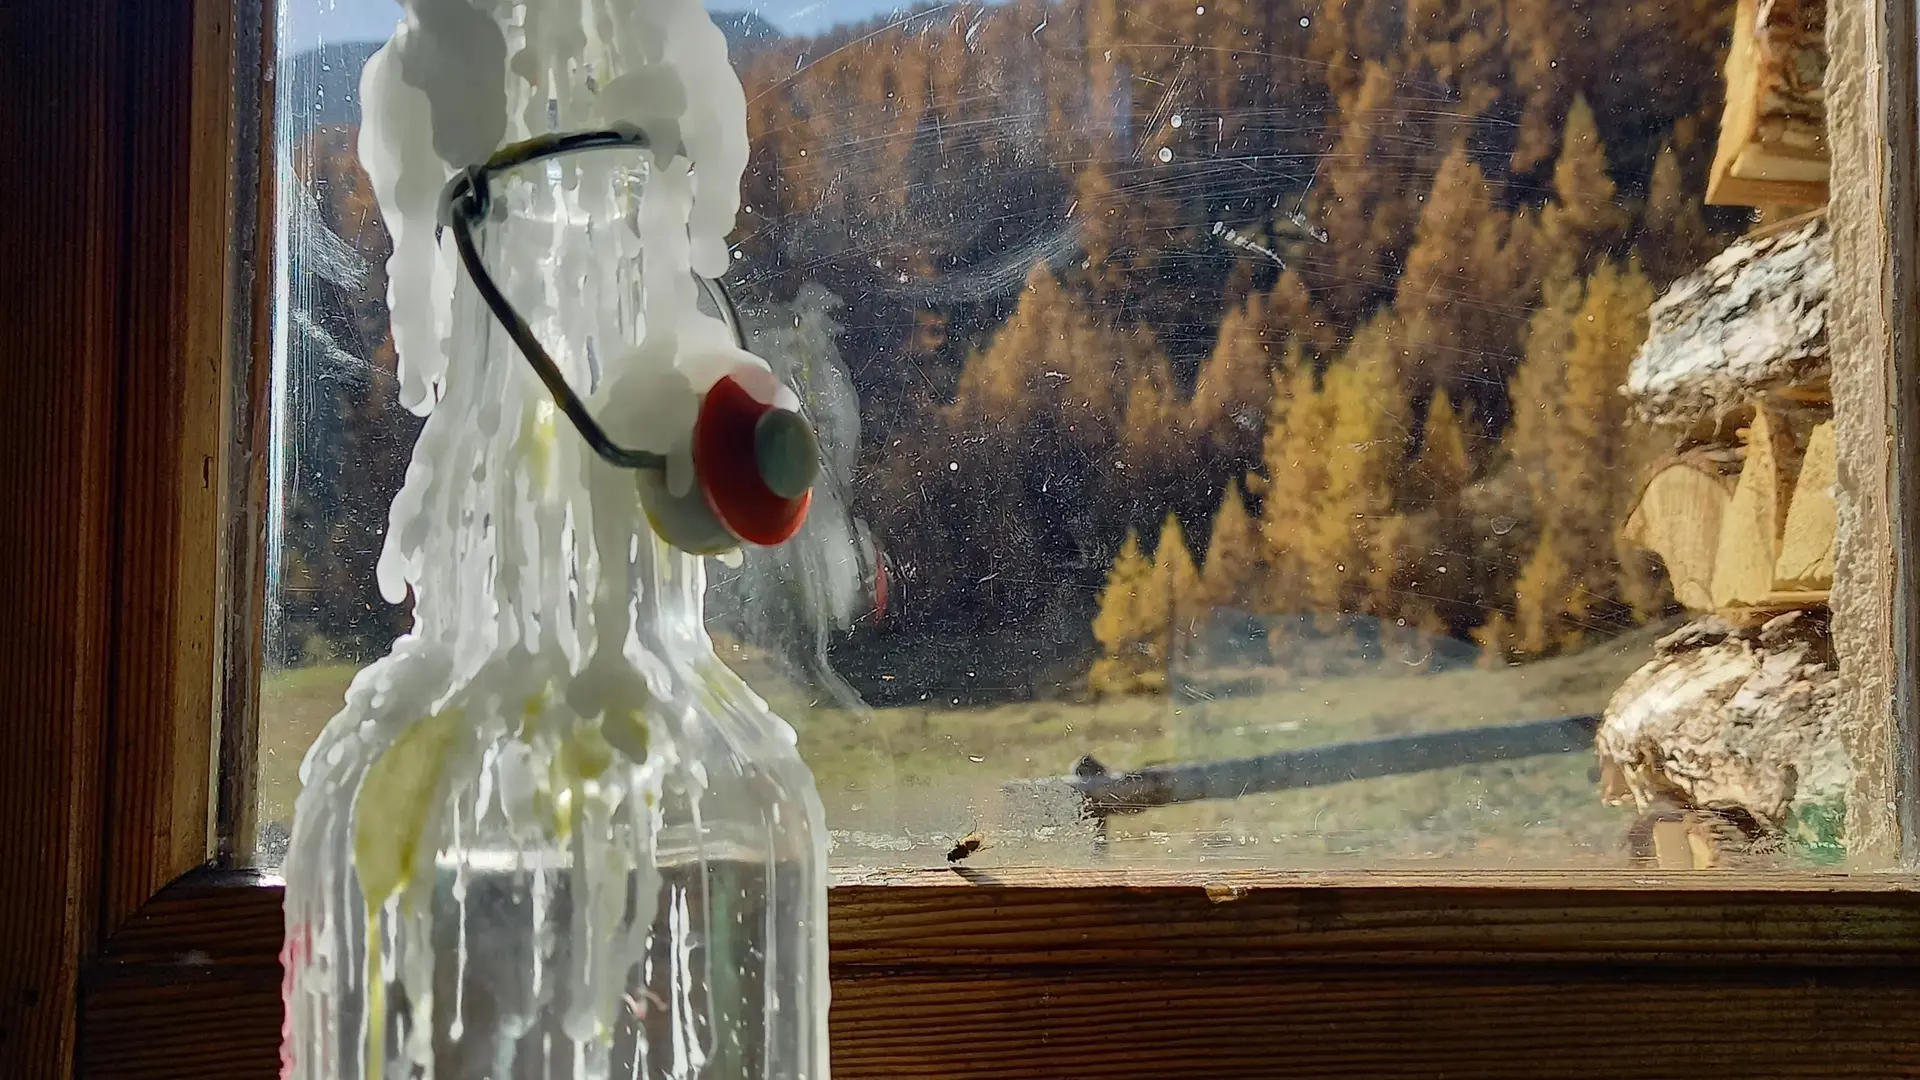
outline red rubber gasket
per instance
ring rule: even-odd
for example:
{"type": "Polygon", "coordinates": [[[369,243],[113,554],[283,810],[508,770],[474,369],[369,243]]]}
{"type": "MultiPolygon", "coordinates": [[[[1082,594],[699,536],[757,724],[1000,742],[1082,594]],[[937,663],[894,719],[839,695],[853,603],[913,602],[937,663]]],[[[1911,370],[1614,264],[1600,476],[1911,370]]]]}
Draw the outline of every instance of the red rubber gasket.
{"type": "Polygon", "coordinates": [[[692,446],[696,480],[710,509],[729,532],[744,541],[765,547],[780,544],[795,535],[803,524],[811,502],[811,491],[789,500],[776,494],[762,481],[755,452],[756,423],[772,406],[757,401],[732,377],[723,377],[704,395],[694,427],[692,446]]]}

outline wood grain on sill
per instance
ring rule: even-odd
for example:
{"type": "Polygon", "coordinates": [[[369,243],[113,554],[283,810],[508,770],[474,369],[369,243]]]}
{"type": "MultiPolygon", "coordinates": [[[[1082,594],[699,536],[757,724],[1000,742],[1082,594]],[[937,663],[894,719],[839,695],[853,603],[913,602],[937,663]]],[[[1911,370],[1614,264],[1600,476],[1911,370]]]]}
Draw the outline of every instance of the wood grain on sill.
{"type": "Polygon", "coordinates": [[[1920,988],[1908,972],[1865,979],[1835,974],[1687,973],[1649,969],[1529,967],[1434,968],[1417,971],[1310,967],[1286,972],[1226,968],[877,973],[835,973],[832,1024],[833,1071],[840,1079],[926,1077],[1025,1080],[1056,1077],[1262,1078],[1607,1077],[1894,1077],[1920,1071],[1920,1043],[1909,1035],[1920,1018],[1920,988]]]}
{"type": "MultiPolygon", "coordinates": [[[[1893,879],[1608,875],[1359,875],[1001,870],[1002,875],[1038,884],[970,882],[951,872],[912,871],[835,887],[830,894],[833,1071],[841,1080],[873,1078],[1238,1077],[1891,1077],[1920,1072],[1920,896],[1893,879]]],[[[83,985],[82,1068],[87,1077],[270,1079],[278,1068],[280,887],[262,875],[195,874],[153,899],[113,937],[83,985]]]]}
{"type": "Polygon", "coordinates": [[[277,964],[218,966],[184,963],[167,967],[90,972],[83,984],[77,1075],[84,1078],[132,1077],[141,1080],[272,1080],[279,1075],[280,994],[281,972],[277,964]]]}
{"type": "MultiPolygon", "coordinates": [[[[1755,1077],[1885,1078],[1920,1074],[1920,974],[1909,970],[1825,971],[1520,964],[1399,968],[1310,965],[1288,968],[1123,966],[959,969],[835,967],[830,1025],[834,1073],[843,1080],[933,1077],[993,1080],[1111,1077],[1212,1080],[1224,1077],[1374,1078],[1755,1077]]],[[[82,1027],[82,1075],[93,1078],[270,1080],[278,1072],[279,972],[273,965],[188,966],[170,973],[142,967],[101,973],[87,980],[82,1027]]]]}
{"type": "MultiPolygon", "coordinates": [[[[1580,885],[1554,884],[1556,876],[1349,875],[1336,883],[1324,875],[1033,871],[1025,875],[1050,884],[970,883],[949,871],[901,874],[920,885],[842,884],[830,890],[830,934],[836,971],[864,967],[1046,967],[1050,966],[1281,967],[1305,964],[1625,963],[1813,968],[1920,966],[1920,897],[1894,878],[1745,878],[1717,875],[1567,875],[1580,885]]],[[[189,878],[152,900],[105,945],[103,965],[173,965],[189,953],[213,964],[273,963],[281,935],[279,885],[265,876],[210,873],[189,878]]]]}

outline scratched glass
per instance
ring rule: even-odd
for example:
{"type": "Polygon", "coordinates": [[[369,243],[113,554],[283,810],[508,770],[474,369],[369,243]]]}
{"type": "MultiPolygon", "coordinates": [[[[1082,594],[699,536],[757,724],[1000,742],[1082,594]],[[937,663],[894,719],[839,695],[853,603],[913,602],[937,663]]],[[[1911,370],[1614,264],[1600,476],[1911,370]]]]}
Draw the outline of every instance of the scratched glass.
{"type": "MultiPolygon", "coordinates": [[[[841,866],[1160,864],[1365,867],[1800,866],[1844,861],[1850,755],[1825,604],[1832,573],[1834,453],[1821,321],[1758,318],[1822,305],[1833,271],[1806,160],[1743,177],[1722,168],[1726,60],[1735,12],[1720,0],[1627,1],[1572,13],[1554,1],[1042,0],[897,8],[884,0],[780,0],[716,13],[746,86],[752,152],[729,278],[752,340],[812,402],[844,514],[821,543],[842,576],[826,591],[794,582],[825,550],[761,553],[713,570],[712,629],[722,653],[794,724],[821,786],[841,866]],[[1762,351],[1815,359],[1731,397],[1701,390],[1731,329],[1762,351]],[[1717,256],[1715,287],[1674,287],[1717,256]]],[[[274,511],[259,775],[261,861],[276,859],[303,752],[353,675],[409,624],[374,588],[374,559],[418,422],[397,406],[385,307],[387,238],[355,155],[358,72],[395,17],[385,0],[291,0],[280,25],[274,511]]]]}

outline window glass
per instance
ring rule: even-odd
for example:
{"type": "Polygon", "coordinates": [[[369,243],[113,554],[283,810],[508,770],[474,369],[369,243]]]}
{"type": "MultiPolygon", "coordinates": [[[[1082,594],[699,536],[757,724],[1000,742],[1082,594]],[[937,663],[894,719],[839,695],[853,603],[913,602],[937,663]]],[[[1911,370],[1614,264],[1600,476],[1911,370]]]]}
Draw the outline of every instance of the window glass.
{"type": "MultiPolygon", "coordinates": [[[[752,152],[728,285],[755,348],[785,370],[818,412],[854,569],[827,605],[805,550],[710,566],[715,645],[794,725],[820,784],[840,864],[1207,862],[1261,865],[1802,866],[1841,858],[1850,770],[1825,604],[1833,570],[1835,472],[1823,316],[1830,280],[1818,111],[1766,121],[1794,86],[1755,89],[1753,11],[1715,0],[1567,5],[1549,0],[1042,0],[900,8],[879,0],[781,0],[715,12],[746,86],[752,152]]],[[[388,0],[291,0],[281,19],[272,545],[259,778],[263,860],[283,844],[301,757],[359,666],[382,654],[410,617],[378,596],[373,567],[419,421],[398,406],[385,303],[388,238],[355,150],[358,73],[396,17],[388,0]]]]}

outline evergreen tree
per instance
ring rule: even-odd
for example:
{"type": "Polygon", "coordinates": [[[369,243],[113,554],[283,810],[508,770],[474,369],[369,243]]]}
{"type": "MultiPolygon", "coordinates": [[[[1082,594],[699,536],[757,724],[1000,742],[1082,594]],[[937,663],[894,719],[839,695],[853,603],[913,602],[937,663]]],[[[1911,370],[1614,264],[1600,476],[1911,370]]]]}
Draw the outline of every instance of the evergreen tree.
{"type": "Polygon", "coordinates": [[[1138,327],[1120,331],[1096,319],[1079,298],[1067,291],[1044,264],[1035,265],[1012,315],[991,337],[986,348],[966,360],[949,414],[957,422],[1013,432],[1047,421],[1072,434],[1071,441],[1087,449],[1106,445],[1120,431],[1131,387],[1140,376],[1154,383],[1163,396],[1172,381],[1151,334],[1138,327]]]}
{"type": "Polygon", "coordinates": [[[1389,404],[1399,394],[1382,363],[1369,363],[1350,349],[1347,363],[1334,365],[1324,376],[1322,394],[1326,398],[1331,422],[1324,447],[1328,484],[1302,538],[1313,574],[1309,592],[1317,612],[1379,612],[1388,582],[1390,549],[1382,545],[1382,526],[1391,515],[1392,473],[1399,461],[1405,442],[1390,420],[1394,411],[1389,404]]]}
{"type": "Polygon", "coordinates": [[[1303,367],[1276,376],[1264,443],[1263,470],[1256,489],[1262,500],[1259,522],[1259,560],[1269,568],[1267,602],[1274,613],[1289,614],[1312,611],[1308,588],[1310,568],[1299,542],[1305,524],[1317,510],[1317,501],[1328,485],[1324,450],[1331,425],[1323,397],[1316,391],[1313,372],[1303,367]]]}
{"type": "Polygon", "coordinates": [[[1338,138],[1321,167],[1324,177],[1315,205],[1317,216],[1332,243],[1316,257],[1316,297],[1338,328],[1350,328],[1393,295],[1401,262],[1413,233],[1418,204],[1409,191],[1423,191],[1433,166],[1420,138],[1421,127],[1387,67],[1369,62],[1358,88],[1340,100],[1338,138]]]}
{"type": "Polygon", "coordinates": [[[1229,481],[1213,521],[1201,574],[1200,593],[1207,608],[1256,611],[1264,608],[1265,570],[1257,524],[1247,510],[1239,479],[1229,481]]]}
{"type": "Polygon", "coordinates": [[[1220,442],[1230,444],[1251,430],[1256,436],[1272,391],[1275,342],[1267,337],[1264,324],[1265,297],[1257,292],[1223,314],[1215,345],[1198,374],[1188,408],[1188,426],[1196,432],[1212,435],[1220,442]]]}
{"type": "Polygon", "coordinates": [[[1616,533],[1631,503],[1633,482],[1646,453],[1629,431],[1626,401],[1619,391],[1632,356],[1644,339],[1652,286],[1638,269],[1604,262],[1583,284],[1563,278],[1548,283],[1545,302],[1530,326],[1526,364],[1515,384],[1516,419],[1512,442],[1515,461],[1532,483],[1539,542],[1514,591],[1518,647],[1530,656],[1576,647],[1590,630],[1620,628],[1649,612],[1636,611],[1619,557],[1616,533]]]}
{"type": "Polygon", "coordinates": [[[1496,204],[1493,188],[1461,143],[1456,143],[1436,172],[1407,258],[1394,309],[1406,329],[1408,391],[1423,398],[1437,386],[1455,391],[1497,386],[1510,370],[1524,323],[1514,312],[1529,301],[1525,262],[1510,245],[1511,217],[1496,204]]]}
{"type": "Polygon", "coordinates": [[[1390,570],[1381,547],[1382,530],[1392,510],[1393,473],[1403,455],[1391,335],[1385,320],[1375,320],[1358,333],[1346,352],[1324,371],[1316,392],[1311,371],[1295,371],[1274,399],[1266,445],[1261,530],[1263,559],[1271,570],[1271,604],[1277,612],[1329,614],[1377,611],[1388,586],[1390,570]]]}
{"type": "Polygon", "coordinates": [[[1636,251],[1652,282],[1661,287],[1698,268],[1718,249],[1703,220],[1703,196],[1686,192],[1678,159],[1671,147],[1662,148],[1650,180],[1636,251]]]}
{"type": "Polygon", "coordinates": [[[1142,371],[1136,374],[1129,386],[1112,478],[1130,503],[1148,499],[1153,506],[1162,505],[1174,460],[1185,457],[1183,433],[1175,429],[1173,405],[1155,373],[1142,371]]]}
{"type": "Polygon", "coordinates": [[[1235,474],[1257,462],[1263,424],[1275,388],[1274,374],[1308,364],[1307,343],[1315,340],[1316,331],[1311,301],[1297,274],[1288,271],[1266,292],[1252,294],[1224,314],[1215,345],[1199,372],[1187,410],[1186,426],[1205,445],[1209,460],[1235,474]]]}
{"type": "Polygon", "coordinates": [[[1608,171],[1608,163],[1593,111],[1584,96],[1576,96],[1567,115],[1553,174],[1554,202],[1544,216],[1545,240],[1559,250],[1571,252],[1584,268],[1607,257],[1623,237],[1628,218],[1615,201],[1617,188],[1608,171]]]}
{"type": "Polygon", "coordinates": [[[1423,430],[1420,450],[1404,487],[1399,515],[1392,521],[1393,535],[1386,540],[1392,562],[1392,582],[1383,615],[1391,614],[1427,633],[1464,636],[1479,619],[1490,569],[1477,557],[1473,523],[1461,498],[1472,473],[1466,434],[1448,396],[1442,391],[1431,401],[1423,430]]]}
{"type": "Polygon", "coordinates": [[[1207,609],[1199,571],[1176,515],[1169,513],[1165,516],[1155,551],[1154,573],[1161,579],[1167,608],[1162,616],[1166,642],[1161,655],[1171,662],[1185,657],[1189,650],[1189,644],[1199,631],[1207,609]]]}
{"type": "Polygon", "coordinates": [[[1411,68],[1418,67],[1435,72],[1444,84],[1459,94],[1461,113],[1476,116],[1487,111],[1501,96],[1506,73],[1502,47],[1503,28],[1477,5],[1456,0],[1406,0],[1405,52],[1411,68]]]}
{"type": "Polygon", "coordinates": [[[1162,570],[1141,551],[1135,534],[1129,530],[1101,593],[1092,631],[1103,652],[1089,676],[1090,688],[1095,694],[1153,692],[1164,687],[1170,617],[1170,572],[1162,570]]]}
{"type": "Polygon", "coordinates": [[[1576,648],[1585,638],[1585,628],[1581,616],[1584,605],[1577,574],[1567,557],[1562,536],[1551,523],[1542,534],[1515,587],[1516,615],[1513,628],[1513,651],[1519,655],[1536,657],[1576,648]]]}
{"type": "Polygon", "coordinates": [[[1436,505],[1456,499],[1472,473],[1468,439],[1461,418],[1444,390],[1431,400],[1423,430],[1421,450],[1415,468],[1417,499],[1426,505],[1436,505]]]}

